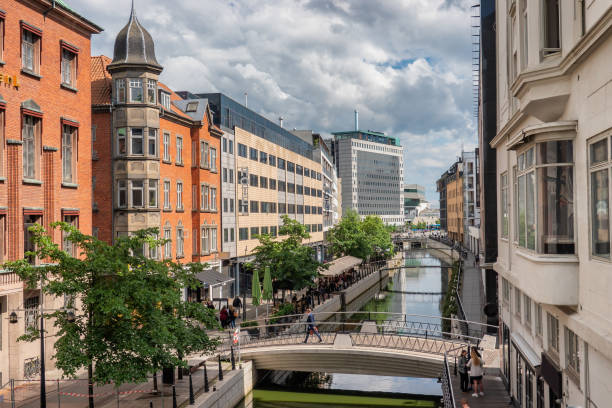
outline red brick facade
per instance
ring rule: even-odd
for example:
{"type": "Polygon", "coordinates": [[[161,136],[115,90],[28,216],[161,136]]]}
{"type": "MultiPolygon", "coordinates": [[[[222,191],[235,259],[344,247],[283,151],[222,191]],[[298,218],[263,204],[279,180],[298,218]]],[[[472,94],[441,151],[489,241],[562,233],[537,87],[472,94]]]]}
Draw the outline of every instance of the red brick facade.
{"type": "MultiPolygon", "coordinates": [[[[30,213],[48,229],[53,221],[62,220],[62,209],[78,213],[78,225],[84,233],[91,234],[91,112],[87,103],[91,100],[90,73],[90,44],[91,34],[99,32],[100,28],[72,12],[49,1],[39,0],[13,1],[2,1],[0,16],[2,46],[0,70],[0,119],[4,121],[0,126],[0,215],[3,239],[3,247],[0,253],[2,260],[13,260],[23,258],[24,248],[24,218],[30,213]],[[63,183],[62,162],[62,118],[69,119],[76,131],[72,153],[71,183],[63,183]],[[36,124],[33,128],[34,143],[27,163],[32,163],[32,177],[24,177],[24,143],[29,146],[24,129],[29,120],[36,124]],[[73,62],[70,81],[62,81],[62,52],[69,43],[71,48],[70,54],[73,62]],[[33,41],[31,62],[24,59],[22,43],[26,37],[33,41]]],[[[55,241],[60,242],[60,236],[56,233],[55,241]]]]}

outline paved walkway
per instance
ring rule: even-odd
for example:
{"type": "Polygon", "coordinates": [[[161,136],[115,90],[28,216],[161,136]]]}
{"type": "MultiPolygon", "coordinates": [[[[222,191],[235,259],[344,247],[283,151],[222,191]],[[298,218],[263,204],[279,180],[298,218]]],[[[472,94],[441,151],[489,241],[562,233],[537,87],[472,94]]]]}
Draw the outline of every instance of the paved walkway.
{"type": "MultiPolygon", "coordinates": [[[[461,300],[465,314],[465,318],[469,321],[486,323],[486,319],[483,312],[484,301],[484,297],[482,281],[482,274],[479,266],[474,264],[474,255],[468,251],[467,258],[463,259],[462,285],[461,288],[461,300]]],[[[470,325],[469,330],[471,335],[481,335],[482,326],[476,325],[470,325]]]]}
{"type": "Polygon", "coordinates": [[[497,408],[510,406],[510,398],[504,385],[500,377],[484,375],[483,382],[485,396],[476,398],[472,396],[472,391],[463,393],[460,388],[460,376],[451,374],[451,376],[453,383],[453,390],[457,407],[462,407],[461,403],[463,398],[466,400],[470,408],[497,408]]]}

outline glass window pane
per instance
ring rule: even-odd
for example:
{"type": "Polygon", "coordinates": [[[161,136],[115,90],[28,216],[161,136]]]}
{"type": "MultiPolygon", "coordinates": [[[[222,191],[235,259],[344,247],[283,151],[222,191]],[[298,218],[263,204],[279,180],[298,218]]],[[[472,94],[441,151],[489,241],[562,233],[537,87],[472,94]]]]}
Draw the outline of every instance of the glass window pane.
{"type": "Polygon", "coordinates": [[[529,167],[533,166],[534,162],[534,148],[531,148],[525,152],[525,168],[529,168],[529,167]]]}
{"type": "Polygon", "coordinates": [[[574,220],[573,197],[573,168],[568,166],[538,168],[538,200],[539,240],[538,251],[547,254],[574,254],[574,220]]]}
{"type": "Polygon", "coordinates": [[[603,162],[608,160],[608,138],[599,141],[591,145],[590,146],[590,164],[592,165],[598,163],[603,162]]]}
{"type": "Polygon", "coordinates": [[[519,239],[518,237],[519,246],[526,247],[526,192],[525,188],[526,184],[526,176],[520,176],[518,179],[518,211],[519,233],[519,239]]]}
{"type": "Polygon", "coordinates": [[[591,174],[591,209],[592,231],[592,254],[596,256],[610,257],[609,212],[609,181],[608,168],[591,174]]]}
{"type": "Polygon", "coordinates": [[[573,155],[572,142],[566,140],[564,141],[551,141],[542,143],[538,143],[538,164],[567,163],[573,163],[573,155]]]}
{"type": "Polygon", "coordinates": [[[526,183],[526,216],[527,238],[527,248],[530,249],[535,250],[535,236],[536,232],[535,217],[535,172],[531,172],[526,175],[527,178],[526,183]]]}

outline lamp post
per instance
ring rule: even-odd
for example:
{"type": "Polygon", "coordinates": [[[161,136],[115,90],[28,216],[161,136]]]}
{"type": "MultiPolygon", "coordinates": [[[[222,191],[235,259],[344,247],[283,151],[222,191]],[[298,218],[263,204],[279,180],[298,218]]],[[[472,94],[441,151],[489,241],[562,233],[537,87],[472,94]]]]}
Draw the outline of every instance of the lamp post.
{"type": "MultiPolygon", "coordinates": [[[[46,397],[45,374],[45,352],[44,319],[43,296],[42,287],[41,285],[40,320],[39,326],[40,346],[40,356],[41,360],[40,367],[40,408],[46,408],[46,397]]],[[[67,311],[66,320],[69,322],[75,322],[75,313],[70,309],[63,309],[48,309],[45,311],[55,311],[62,310],[67,311]]],[[[18,323],[18,317],[14,309],[9,316],[9,321],[12,325],[18,323]]],[[[16,310],[27,312],[23,309],[18,309],[16,310]]]]}

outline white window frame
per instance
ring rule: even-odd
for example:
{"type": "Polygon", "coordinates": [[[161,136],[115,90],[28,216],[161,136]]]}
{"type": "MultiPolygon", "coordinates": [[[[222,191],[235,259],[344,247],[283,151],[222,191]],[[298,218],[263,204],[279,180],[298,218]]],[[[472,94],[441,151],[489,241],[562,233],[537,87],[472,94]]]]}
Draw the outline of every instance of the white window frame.
{"type": "Polygon", "coordinates": [[[36,179],[38,172],[38,167],[37,163],[38,155],[38,136],[37,134],[41,119],[28,115],[23,115],[23,128],[22,132],[23,148],[23,177],[29,179],[36,179]]]}
{"type": "Polygon", "coordinates": [[[164,182],[164,209],[171,209],[170,194],[171,183],[169,179],[165,179],[164,182]]]}
{"type": "Polygon", "coordinates": [[[132,103],[144,103],[144,96],[143,83],[142,79],[138,78],[131,78],[128,80],[129,84],[129,101],[132,103]],[[140,100],[137,99],[138,91],[140,94],[140,100]]]}
{"type": "Polygon", "coordinates": [[[129,205],[129,198],[127,181],[125,180],[118,180],[117,185],[117,207],[120,208],[127,208],[129,205]],[[124,202],[122,206],[122,204],[121,195],[122,191],[124,194],[124,202]]]}
{"type": "Polygon", "coordinates": [[[210,252],[212,253],[217,252],[217,234],[218,230],[216,226],[210,228],[210,252]]]}
{"type": "Polygon", "coordinates": [[[183,185],[182,181],[177,181],[177,202],[176,206],[177,210],[182,210],[183,208],[183,185]]]}
{"type": "Polygon", "coordinates": [[[147,134],[147,151],[148,155],[154,157],[158,157],[158,151],[157,147],[158,143],[158,129],[154,128],[149,128],[147,134]]]}
{"type": "Polygon", "coordinates": [[[217,197],[217,188],[215,187],[210,187],[209,193],[210,201],[209,209],[212,211],[217,211],[216,201],[217,197]]]}
{"type": "Polygon", "coordinates": [[[183,140],[182,136],[178,135],[176,135],[176,164],[183,164],[183,140]]]}
{"type": "Polygon", "coordinates": [[[164,259],[171,259],[172,257],[172,244],[171,233],[172,231],[171,227],[165,227],[164,230],[164,238],[166,241],[164,244],[164,259]]]}
{"type": "Polygon", "coordinates": [[[170,146],[170,138],[171,136],[169,132],[163,132],[163,161],[167,161],[167,162],[171,161],[170,152],[169,150],[170,146]]]}
{"type": "Polygon", "coordinates": [[[160,102],[163,108],[167,109],[165,110],[170,110],[171,108],[171,98],[169,93],[163,91],[161,92],[160,93],[160,102]]]}
{"type": "Polygon", "coordinates": [[[145,206],[145,198],[146,200],[145,193],[144,180],[142,179],[138,179],[140,180],[130,180],[129,183],[130,187],[129,202],[129,206],[133,208],[144,208],[145,206]],[[139,191],[140,189],[141,195],[142,204],[137,206],[134,203],[134,192],[139,191]],[[138,183],[142,183],[142,186],[135,187],[134,182],[138,183]]]}
{"type": "Polygon", "coordinates": [[[182,226],[178,226],[176,230],[177,238],[177,252],[176,256],[177,258],[182,257],[184,257],[184,230],[182,226]]]}
{"type": "Polygon", "coordinates": [[[129,147],[131,156],[132,155],[142,156],[145,152],[144,135],[144,128],[130,128],[130,140],[129,147]],[[135,153],[134,150],[134,142],[139,139],[140,139],[141,148],[141,152],[139,153],[135,153]],[[138,130],[140,133],[140,135],[138,135],[138,130]],[[136,134],[135,136],[135,132],[136,130],[136,134]]]}
{"type": "Polygon", "coordinates": [[[77,58],[77,54],[67,49],[62,47],[61,50],[61,78],[62,84],[67,85],[72,88],[76,87],[76,80],[77,58]]]}
{"type": "Polygon", "coordinates": [[[209,167],[211,171],[216,172],[217,170],[217,153],[216,148],[211,147],[209,150],[209,158],[210,162],[209,163],[209,167]]]}
{"type": "Polygon", "coordinates": [[[125,79],[121,78],[122,79],[116,79],[115,82],[115,103],[118,104],[124,104],[126,101],[126,83],[125,79]]]}
{"type": "Polygon", "coordinates": [[[150,208],[158,208],[159,204],[158,199],[158,180],[154,179],[149,179],[148,183],[147,198],[147,207],[150,208]]]}
{"type": "Polygon", "coordinates": [[[201,226],[200,241],[200,251],[201,255],[208,255],[210,252],[209,232],[209,228],[207,226],[203,226],[202,228],[201,226]]]}
{"type": "Polygon", "coordinates": [[[147,79],[147,96],[146,94],[147,103],[155,105],[156,103],[157,86],[157,82],[153,79],[147,79]]]}

